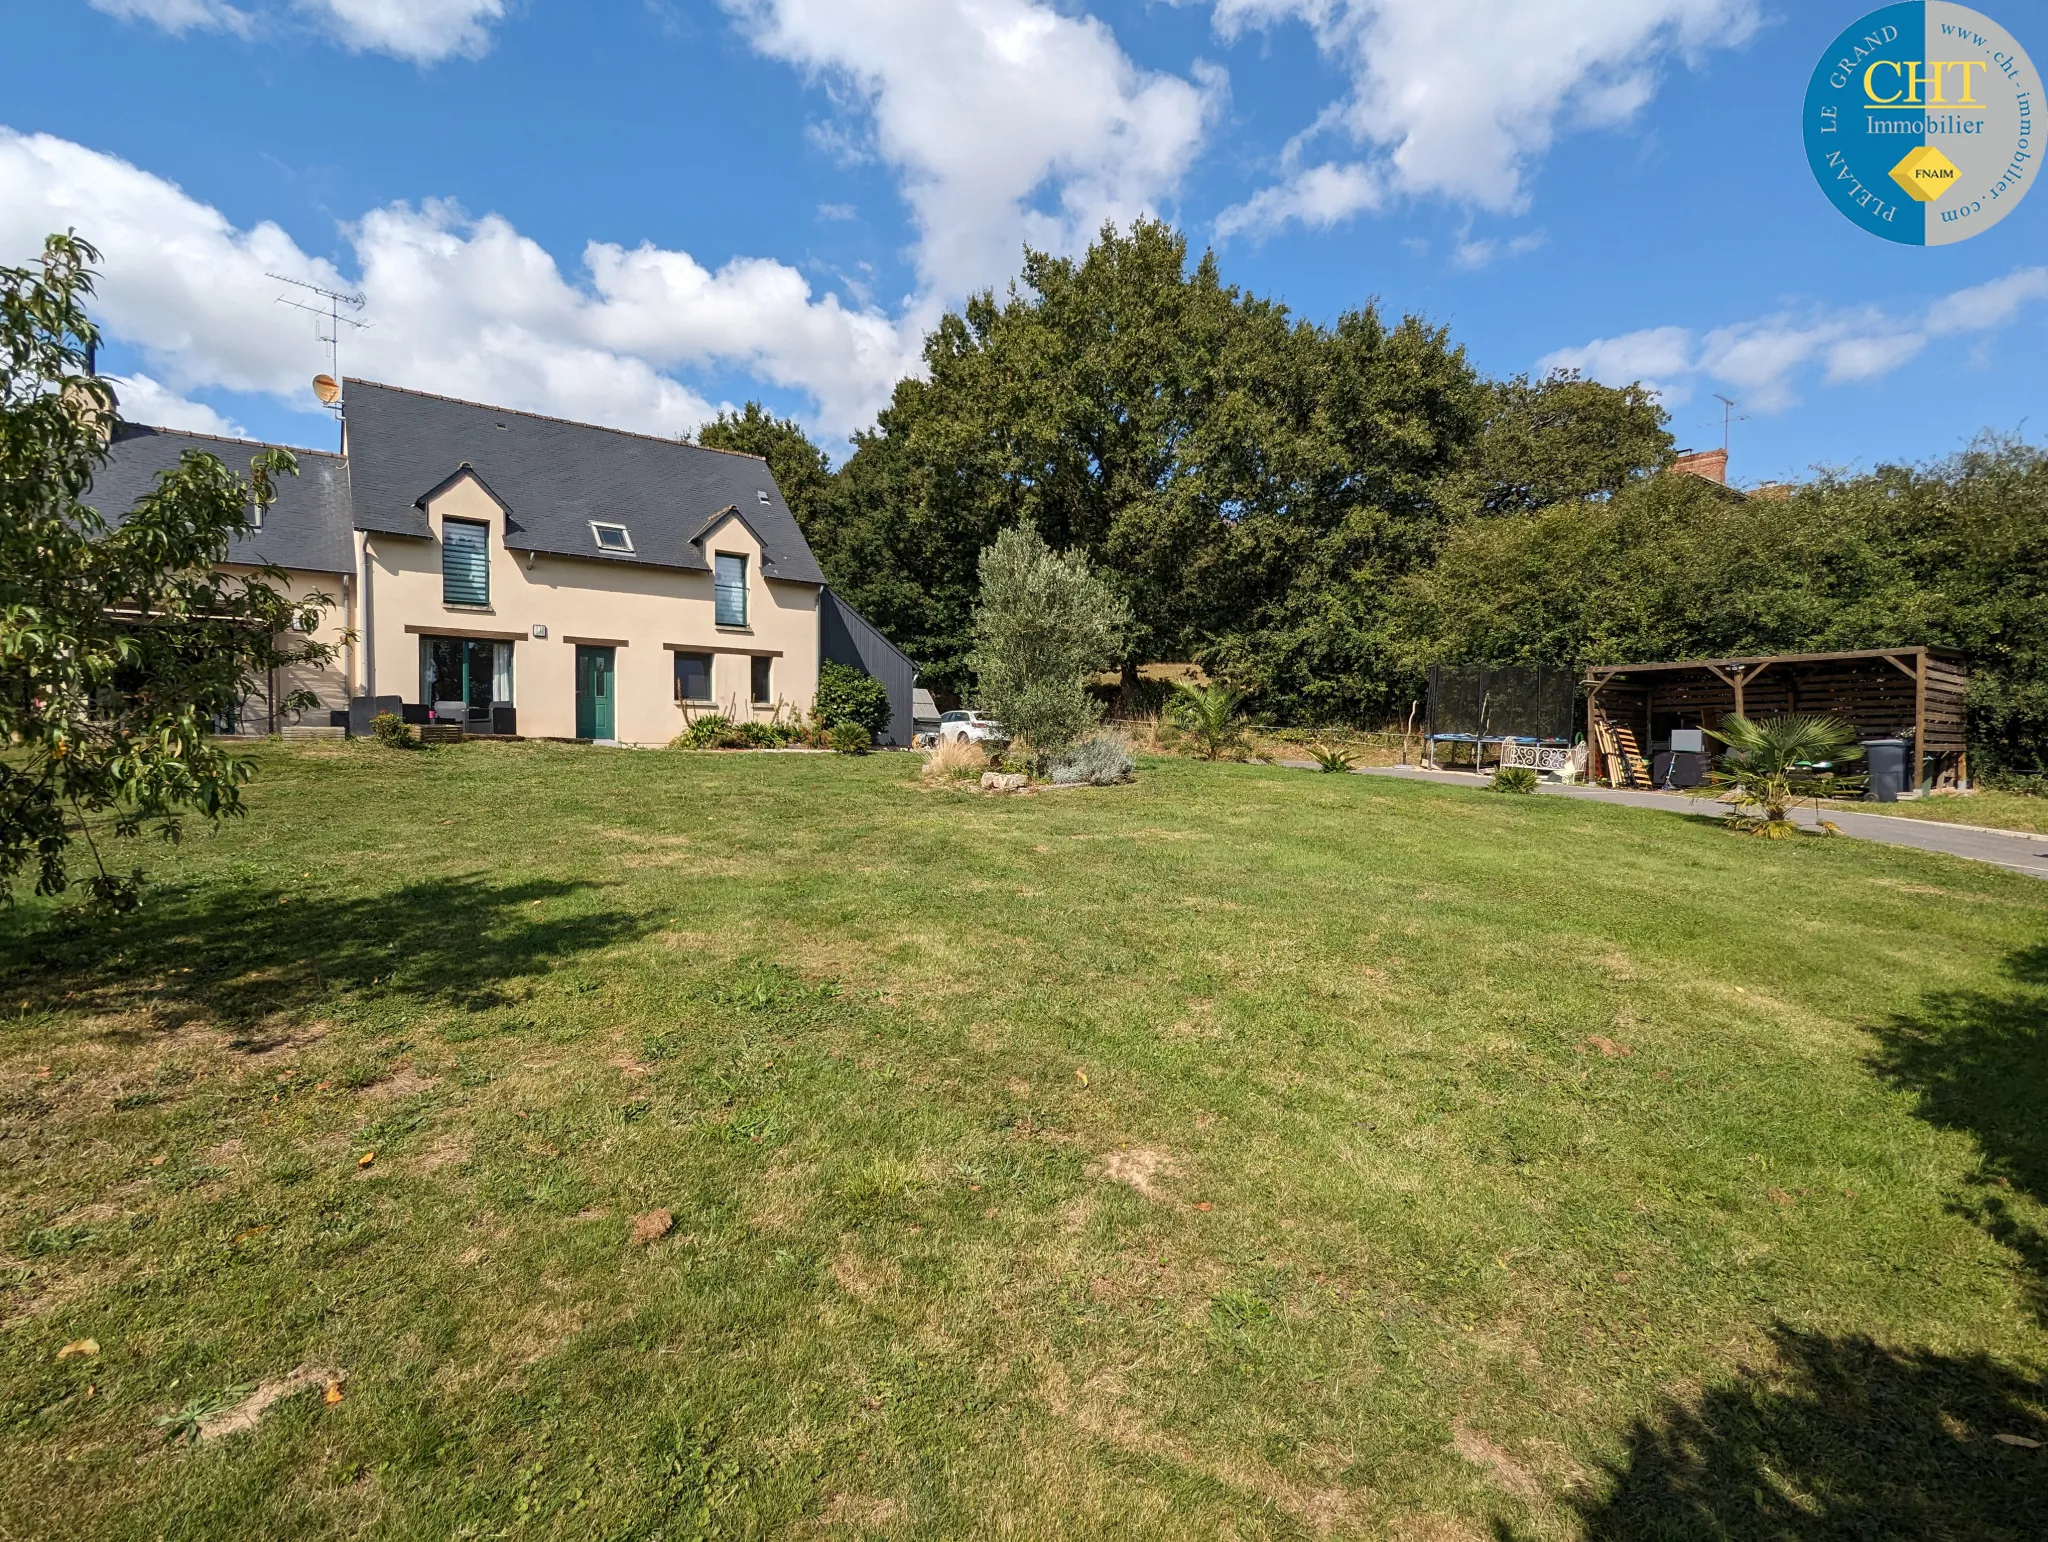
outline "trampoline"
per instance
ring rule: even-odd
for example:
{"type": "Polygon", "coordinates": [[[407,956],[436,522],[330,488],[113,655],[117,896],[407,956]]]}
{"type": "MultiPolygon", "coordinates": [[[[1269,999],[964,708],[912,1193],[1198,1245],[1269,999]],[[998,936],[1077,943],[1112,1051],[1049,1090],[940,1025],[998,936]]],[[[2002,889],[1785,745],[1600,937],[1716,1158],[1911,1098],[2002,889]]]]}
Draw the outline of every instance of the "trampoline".
{"type": "Polygon", "coordinates": [[[1472,770],[1484,771],[1489,749],[1497,765],[1505,760],[1553,770],[1548,762],[1569,751],[1577,684],[1573,671],[1542,666],[1432,665],[1428,673],[1429,714],[1425,734],[1427,763],[1432,769],[1456,768],[1469,747],[1472,770]]]}

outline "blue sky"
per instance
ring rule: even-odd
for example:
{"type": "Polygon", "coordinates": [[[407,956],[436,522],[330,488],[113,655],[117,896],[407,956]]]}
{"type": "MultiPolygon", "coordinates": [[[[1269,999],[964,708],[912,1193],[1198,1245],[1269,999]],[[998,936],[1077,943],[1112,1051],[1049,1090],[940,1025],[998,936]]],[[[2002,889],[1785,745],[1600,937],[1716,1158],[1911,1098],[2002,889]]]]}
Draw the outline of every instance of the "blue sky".
{"type": "MultiPolygon", "coordinates": [[[[2048,337],[2048,198],[2036,197],[1977,240],[1935,249],[1881,242],[1833,212],[1807,171],[1797,125],[1807,78],[1825,46],[1867,5],[1757,0],[1093,0],[56,0],[9,18],[18,61],[0,88],[0,262],[23,261],[52,225],[75,224],[107,251],[101,308],[135,416],[321,445],[333,440],[304,383],[326,360],[307,318],[277,305],[273,272],[368,292],[371,330],[345,339],[344,367],[378,379],[658,432],[689,430],[719,404],[755,397],[802,418],[834,448],[871,418],[939,309],[1013,274],[1022,241],[1073,250],[1102,219],[1156,211],[1218,249],[1227,279],[1324,321],[1370,298],[1447,323],[1483,369],[1502,374],[1559,362],[1662,387],[1682,444],[1719,443],[1719,391],[1742,402],[1732,472],[1743,482],[1952,451],[1985,427],[2043,436],[2048,410],[2038,361],[2048,337]]],[[[1987,8],[2042,59],[2048,7],[1995,0],[1987,8]]]]}

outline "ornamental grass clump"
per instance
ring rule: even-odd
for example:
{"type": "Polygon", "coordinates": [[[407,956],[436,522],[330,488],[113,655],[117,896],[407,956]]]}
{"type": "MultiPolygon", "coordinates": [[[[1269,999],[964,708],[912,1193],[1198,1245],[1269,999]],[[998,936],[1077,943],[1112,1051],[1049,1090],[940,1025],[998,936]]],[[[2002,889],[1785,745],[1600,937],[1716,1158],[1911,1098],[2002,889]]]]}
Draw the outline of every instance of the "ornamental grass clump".
{"type": "Polygon", "coordinates": [[[873,735],[867,727],[857,722],[843,721],[831,726],[824,735],[825,747],[837,753],[846,754],[866,754],[872,746],[873,735]]]}
{"type": "Polygon", "coordinates": [[[1128,742],[1119,734],[1103,731],[1082,738],[1049,758],[1049,777],[1054,784],[1106,786],[1134,780],[1135,764],[1128,742]]]}
{"type": "Polygon", "coordinates": [[[968,739],[943,739],[926,754],[920,773],[922,780],[936,783],[978,779],[985,772],[994,768],[991,759],[980,744],[968,739]]]}

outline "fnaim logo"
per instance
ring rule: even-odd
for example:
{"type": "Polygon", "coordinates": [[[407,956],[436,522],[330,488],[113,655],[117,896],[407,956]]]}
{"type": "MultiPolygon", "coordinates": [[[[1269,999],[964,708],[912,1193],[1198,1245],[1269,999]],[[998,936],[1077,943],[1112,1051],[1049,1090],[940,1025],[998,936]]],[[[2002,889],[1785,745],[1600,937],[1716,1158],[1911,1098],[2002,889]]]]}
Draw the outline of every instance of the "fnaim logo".
{"type": "Polygon", "coordinates": [[[1806,95],[1803,141],[1820,187],[1843,214],[1875,235],[1906,244],[1946,245],[1978,235],[2013,210],[2039,174],[2041,80],[2022,46],[2009,32],[1975,10],[1943,0],[1915,0],[1874,11],[1841,33],[1818,64],[1806,95]]]}

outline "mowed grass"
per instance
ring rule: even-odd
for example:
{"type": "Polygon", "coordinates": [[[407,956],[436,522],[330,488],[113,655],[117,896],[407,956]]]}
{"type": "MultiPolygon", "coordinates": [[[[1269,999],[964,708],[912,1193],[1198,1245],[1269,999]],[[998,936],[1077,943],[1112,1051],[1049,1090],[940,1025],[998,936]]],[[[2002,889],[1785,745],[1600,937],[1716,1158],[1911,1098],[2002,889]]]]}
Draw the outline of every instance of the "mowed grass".
{"type": "Polygon", "coordinates": [[[1987,790],[1963,796],[1928,797],[1889,804],[1858,802],[1829,805],[1855,812],[1987,827],[2033,834],[2048,833],[2048,799],[2029,794],[1987,790]]]}
{"type": "Polygon", "coordinates": [[[2048,886],[1983,866],[1845,840],[1761,843],[1670,814],[1273,768],[1148,761],[1138,785],[1003,799],[917,786],[909,757],[725,756],[483,744],[410,755],[353,745],[265,751],[248,821],[146,856],[155,885],[146,911],[103,932],[27,899],[5,923],[0,995],[0,1536],[85,1538],[1296,1537],[2037,1536],[2048,1505],[2048,1451],[1996,1439],[2046,1440],[2048,886]],[[301,1370],[311,1382],[239,1432],[199,1439],[196,1425],[301,1370]],[[635,1243],[634,1218],[662,1209],[673,1229],[635,1243]]]}

